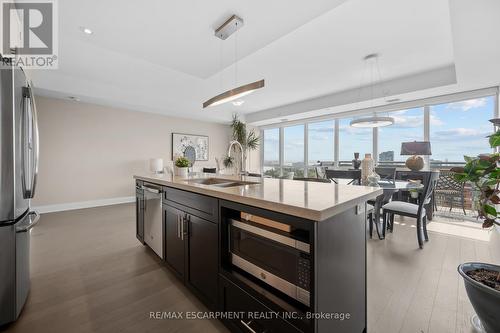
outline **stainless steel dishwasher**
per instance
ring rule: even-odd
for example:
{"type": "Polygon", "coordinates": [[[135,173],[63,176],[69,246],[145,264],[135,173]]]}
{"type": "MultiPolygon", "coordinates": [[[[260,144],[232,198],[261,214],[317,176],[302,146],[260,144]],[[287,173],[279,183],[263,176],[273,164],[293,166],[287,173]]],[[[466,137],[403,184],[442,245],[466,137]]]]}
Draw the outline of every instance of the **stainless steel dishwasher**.
{"type": "Polygon", "coordinates": [[[162,187],[154,184],[144,183],[143,187],[144,193],[144,241],[159,257],[163,259],[163,232],[162,209],[162,187]]]}

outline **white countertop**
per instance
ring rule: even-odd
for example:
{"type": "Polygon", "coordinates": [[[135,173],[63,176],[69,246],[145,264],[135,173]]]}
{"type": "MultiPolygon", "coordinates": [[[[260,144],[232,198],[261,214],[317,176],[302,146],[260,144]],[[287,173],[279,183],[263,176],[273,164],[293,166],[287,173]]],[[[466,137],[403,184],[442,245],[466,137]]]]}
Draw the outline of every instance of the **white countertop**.
{"type": "Polygon", "coordinates": [[[312,182],[284,179],[246,177],[197,173],[185,178],[174,176],[170,174],[151,174],[145,173],[134,175],[135,179],[171,187],[218,198],[304,218],[315,221],[322,221],[360,203],[363,203],[381,194],[383,190],[379,188],[351,185],[312,182]],[[257,184],[229,187],[220,187],[212,185],[205,185],[188,182],[198,178],[218,178],[259,182],[257,184]]]}

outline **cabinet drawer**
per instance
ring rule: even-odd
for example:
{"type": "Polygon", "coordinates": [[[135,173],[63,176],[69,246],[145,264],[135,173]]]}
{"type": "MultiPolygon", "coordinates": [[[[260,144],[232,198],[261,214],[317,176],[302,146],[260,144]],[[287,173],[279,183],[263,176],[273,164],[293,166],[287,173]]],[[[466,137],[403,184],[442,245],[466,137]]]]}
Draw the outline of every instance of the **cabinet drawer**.
{"type": "Polygon", "coordinates": [[[202,195],[186,191],[173,188],[167,187],[164,192],[164,200],[170,201],[185,206],[184,210],[189,213],[205,219],[210,221],[217,222],[218,218],[218,200],[215,198],[202,195]]]}
{"type": "Polygon", "coordinates": [[[240,332],[250,333],[251,332],[264,333],[298,333],[302,332],[283,319],[277,317],[277,313],[271,310],[237,286],[220,275],[219,279],[220,283],[220,299],[222,311],[242,313],[241,317],[231,320],[229,325],[239,328],[240,332]]]}

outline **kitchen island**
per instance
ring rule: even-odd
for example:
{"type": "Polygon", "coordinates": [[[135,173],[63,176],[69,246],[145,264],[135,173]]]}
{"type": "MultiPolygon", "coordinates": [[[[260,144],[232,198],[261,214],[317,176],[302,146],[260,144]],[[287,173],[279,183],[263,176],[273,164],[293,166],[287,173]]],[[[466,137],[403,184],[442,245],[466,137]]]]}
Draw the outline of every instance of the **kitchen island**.
{"type": "Polygon", "coordinates": [[[142,243],[151,244],[150,238],[161,238],[161,256],[166,264],[209,308],[215,312],[232,332],[366,332],[366,201],[374,198],[383,192],[379,188],[277,179],[207,174],[196,174],[185,179],[166,174],[161,175],[143,174],[136,175],[137,215],[137,237],[142,243]],[[148,203],[143,194],[153,189],[161,195],[161,229],[147,229],[148,203]],[[145,225],[147,230],[157,230],[154,235],[144,235],[145,225]]]}

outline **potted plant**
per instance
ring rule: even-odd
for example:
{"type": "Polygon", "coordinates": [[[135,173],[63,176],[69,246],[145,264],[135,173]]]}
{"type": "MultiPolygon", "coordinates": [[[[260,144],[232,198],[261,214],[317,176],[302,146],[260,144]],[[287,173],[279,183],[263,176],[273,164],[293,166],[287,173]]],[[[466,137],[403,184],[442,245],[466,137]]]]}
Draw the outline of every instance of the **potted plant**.
{"type": "MultiPolygon", "coordinates": [[[[243,163],[246,164],[247,157],[250,150],[256,150],[259,146],[260,142],[260,138],[256,134],[254,129],[247,133],[246,124],[239,120],[239,117],[234,113],[231,124],[232,136],[232,140],[235,140],[239,142],[243,148],[244,151],[238,152],[235,144],[232,149],[237,153],[243,154],[243,163]]],[[[226,168],[230,168],[235,166],[235,161],[233,157],[225,156],[223,162],[226,168]]],[[[239,165],[237,166],[242,172],[244,169],[244,165],[239,165]]]]}
{"type": "Polygon", "coordinates": [[[188,159],[182,156],[179,156],[175,161],[175,175],[178,176],[183,177],[187,177],[188,175],[188,170],[190,163],[188,159]]]}
{"type": "MultiPolygon", "coordinates": [[[[473,324],[480,329],[482,327],[487,333],[500,332],[500,266],[483,263],[465,263],[458,266],[458,271],[463,278],[468,296],[480,320],[480,325],[473,319],[473,324]]],[[[500,226],[499,216],[500,212],[499,206],[500,202],[500,153],[496,152],[491,154],[482,154],[475,158],[465,157],[466,165],[462,168],[453,168],[456,181],[472,183],[479,194],[477,205],[478,216],[483,222],[483,228],[491,228],[495,226],[500,226]]],[[[500,146],[500,130],[489,137],[489,142],[492,149],[500,146]]]]}

